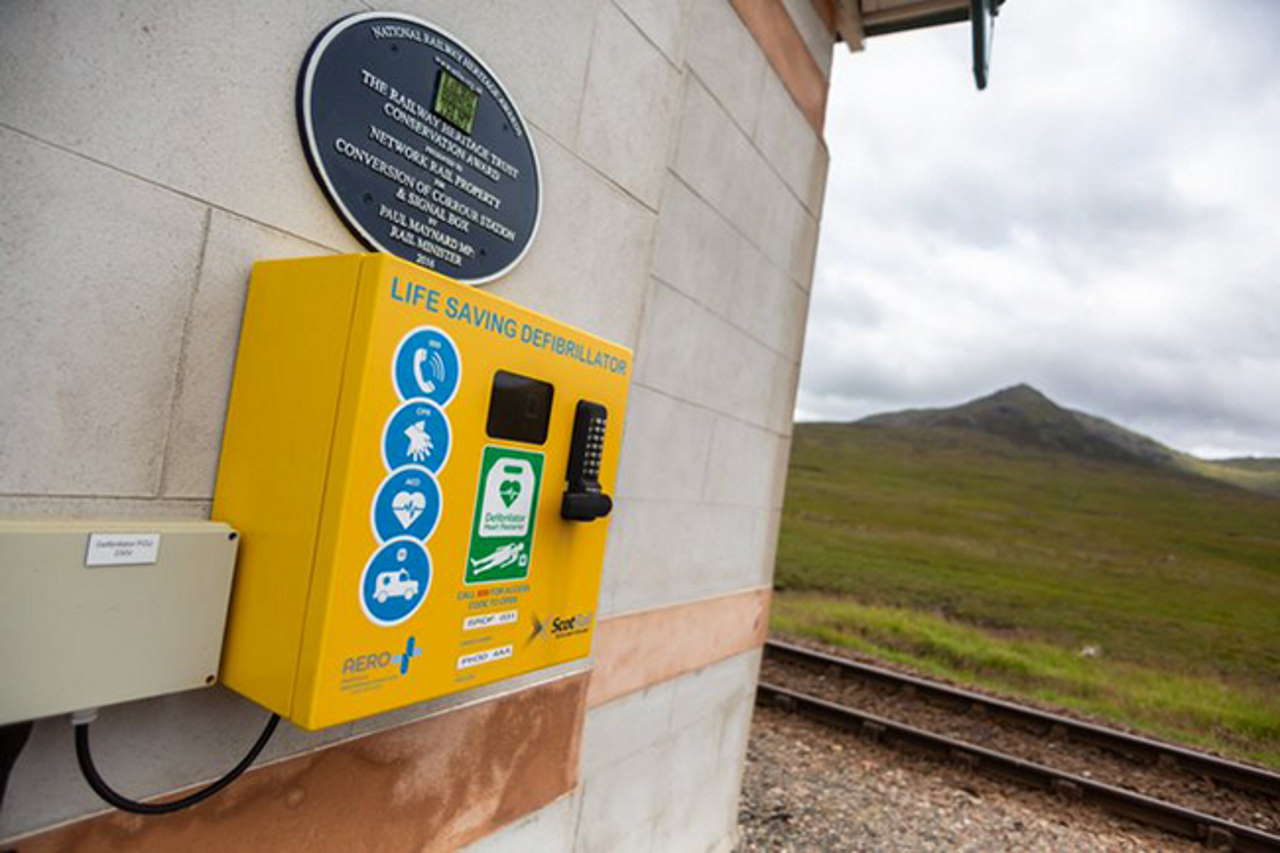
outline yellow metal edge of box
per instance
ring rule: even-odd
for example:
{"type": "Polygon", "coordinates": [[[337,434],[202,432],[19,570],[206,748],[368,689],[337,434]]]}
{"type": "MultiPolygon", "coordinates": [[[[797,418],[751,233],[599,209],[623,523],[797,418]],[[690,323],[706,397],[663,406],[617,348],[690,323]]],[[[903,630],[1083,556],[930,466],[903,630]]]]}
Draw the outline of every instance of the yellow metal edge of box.
{"type": "MultiPolygon", "coordinates": [[[[353,462],[354,424],[362,397],[361,381],[365,372],[370,328],[369,319],[374,307],[378,277],[383,267],[384,255],[362,254],[359,273],[351,281],[356,285],[346,360],[344,366],[325,491],[318,530],[311,590],[308,597],[308,616],[303,627],[298,659],[305,660],[318,655],[329,622],[331,601],[328,592],[337,568],[334,556],[340,525],[325,521],[340,515],[353,462]]],[[[339,719],[330,719],[321,713],[315,669],[300,668],[293,690],[291,721],[305,729],[313,730],[343,722],[339,719]]]]}
{"type": "Polygon", "coordinates": [[[290,716],[307,596],[297,591],[310,589],[316,534],[351,319],[351,284],[364,256],[338,256],[255,263],[245,309],[211,517],[237,527],[244,534],[231,599],[220,677],[226,686],[286,717],[290,716]],[[278,413],[282,408],[292,412],[292,429],[286,433],[278,413]],[[261,518],[275,518],[270,529],[257,523],[261,518]]]}

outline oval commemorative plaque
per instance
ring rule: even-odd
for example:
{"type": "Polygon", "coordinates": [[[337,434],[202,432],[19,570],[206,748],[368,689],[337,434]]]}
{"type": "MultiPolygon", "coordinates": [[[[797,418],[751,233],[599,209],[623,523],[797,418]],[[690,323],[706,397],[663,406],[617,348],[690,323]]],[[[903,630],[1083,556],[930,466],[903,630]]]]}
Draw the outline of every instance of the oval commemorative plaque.
{"type": "Polygon", "coordinates": [[[455,38],[420,19],[396,13],[369,12],[340,19],[319,35],[310,49],[298,84],[299,127],[310,165],[333,207],[365,245],[425,266],[464,283],[479,284],[503,275],[519,261],[534,240],[540,214],[541,190],[537,158],[527,126],[501,83],[482,61],[455,38]]]}

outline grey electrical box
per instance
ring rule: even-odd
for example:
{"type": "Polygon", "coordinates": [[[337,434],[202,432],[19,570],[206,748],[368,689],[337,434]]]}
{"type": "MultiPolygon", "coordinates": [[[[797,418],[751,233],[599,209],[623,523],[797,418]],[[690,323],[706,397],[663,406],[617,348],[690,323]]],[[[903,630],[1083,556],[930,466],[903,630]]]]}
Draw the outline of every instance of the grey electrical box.
{"type": "Polygon", "coordinates": [[[0,702],[0,725],[210,685],[217,674],[239,536],[230,526],[214,522],[132,522],[0,521],[0,702]]]}

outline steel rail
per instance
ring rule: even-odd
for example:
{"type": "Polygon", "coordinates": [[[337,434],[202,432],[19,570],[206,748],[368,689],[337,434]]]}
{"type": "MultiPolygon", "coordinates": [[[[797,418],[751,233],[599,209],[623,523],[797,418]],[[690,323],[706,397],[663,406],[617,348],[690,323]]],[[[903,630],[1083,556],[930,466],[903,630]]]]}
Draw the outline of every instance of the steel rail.
{"type": "Polygon", "coordinates": [[[762,681],[757,687],[757,703],[800,714],[825,724],[893,743],[902,743],[940,754],[948,759],[965,761],[970,766],[1084,802],[1094,803],[1112,813],[1217,847],[1241,851],[1280,851],[1280,836],[1214,816],[1205,814],[1128,790],[1042,765],[876,715],[859,711],[762,681]]]}
{"type": "Polygon", "coordinates": [[[834,668],[850,676],[913,689],[918,694],[965,706],[980,708],[993,714],[1030,727],[1038,733],[1059,736],[1128,757],[1166,762],[1192,773],[1208,777],[1238,787],[1280,798],[1280,774],[1209,754],[1011,702],[969,690],[955,687],[879,666],[836,656],[781,641],[768,640],[765,653],[776,659],[798,663],[809,667],[834,668]]]}

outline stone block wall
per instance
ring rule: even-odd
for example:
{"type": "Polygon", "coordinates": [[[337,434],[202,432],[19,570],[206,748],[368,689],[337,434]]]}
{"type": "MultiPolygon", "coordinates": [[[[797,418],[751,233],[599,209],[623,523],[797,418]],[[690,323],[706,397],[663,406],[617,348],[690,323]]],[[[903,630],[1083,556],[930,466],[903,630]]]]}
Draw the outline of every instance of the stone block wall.
{"type": "MultiPolygon", "coordinates": [[[[540,233],[523,263],[487,289],[636,349],[636,363],[600,604],[593,673],[574,666],[313,734],[283,726],[256,769],[218,798],[182,817],[144,820],[108,813],[78,777],[66,720],[41,720],[15,770],[0,820],[0,835],[22,851],[118,842],[134,849],[224,849],[290,841],[319,850],[355,839],[379,849],[706,849],[730,845],[777,530],[827,158],[819,130],[833,40],[821,0],[556,0],[538,3],[402,0],[393,10],[417,15],[460,37],[499,74],[532,128],[546,191],[540,233]],[[349,792],[367,784],[385,792],[390,820],[358,813],[375,805],[349,792]],[[511,742],[496,743],[489,729],[503,715],[524,721],[511,742]],[[459,744],[479,744],[472,764],[455,760],[459,744]]],[[[255,260],[362,249],[331,211],[306,165],[294,122],[294,78],[311,39],[335,18],[370,7],[346,0],[130,0],[13,0],[0,9],[0,425],[0,517],[207,518],[248,273],[255,260]]],[[[107,776],[132,796],[162,795],[219,775],[254,739],[264,712],[220,687],[106,709],[94,729],[95,751],[107,776]]]]}

